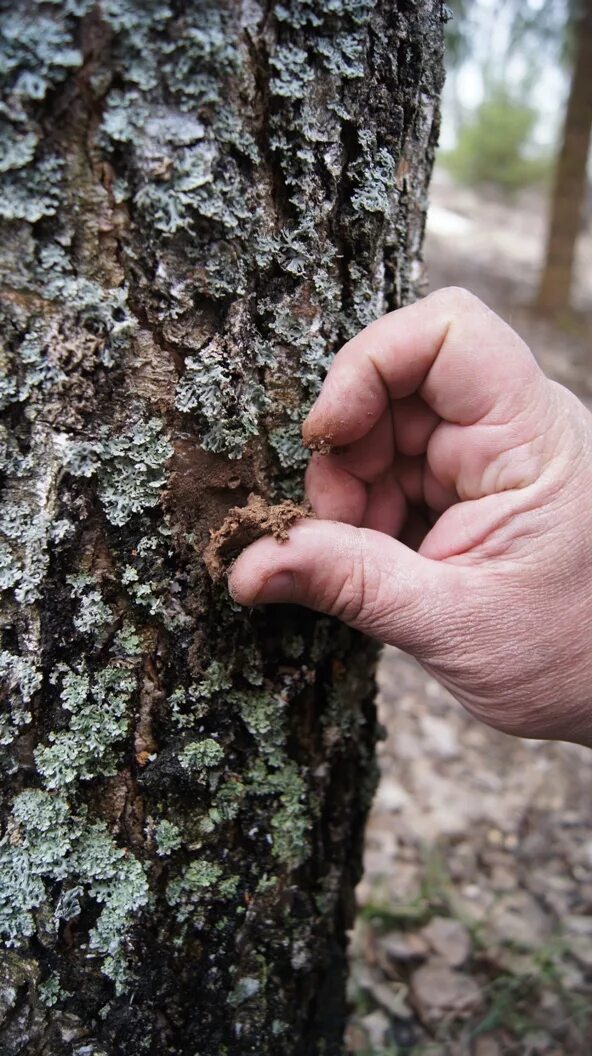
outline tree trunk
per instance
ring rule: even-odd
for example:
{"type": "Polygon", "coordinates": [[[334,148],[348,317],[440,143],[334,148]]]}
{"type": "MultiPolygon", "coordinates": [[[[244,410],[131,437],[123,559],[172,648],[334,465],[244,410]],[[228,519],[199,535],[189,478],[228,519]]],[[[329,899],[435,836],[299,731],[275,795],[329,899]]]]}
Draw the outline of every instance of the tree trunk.
{"type": "Polygon", "coordinates": [[[2,382],[0,556],[2,651],[0,906],[0,1052],[52,1056],[336,1054],[342,1051],[346,929],[351,919],[364,819],[374,784],[373,645],[341,625],[296,608],[243,612],[207,576],[202,557],[211,530],[252,492],[270,499],[299,498],[305,457],[298,430],[335,348],[372,318],[416,296],[428,178],[437,134],[442,14],[440,0],[282,0],[191,0],[31,0],[2,4],[2,323],[4,374],[2,382]]]}
{"type": "Polygon", "coordinates": [[[536,306],[545,313],[554,314],[569,311],[578,236],[581,228],[587,181],[587,168],[592,126],[592,0],[581,0],[582,6],[574,27],[575,45],[574,65],[564,124],[562,143],[556,167],[554,187],[551,202],[549,228],[545,259],[536,306]]]}

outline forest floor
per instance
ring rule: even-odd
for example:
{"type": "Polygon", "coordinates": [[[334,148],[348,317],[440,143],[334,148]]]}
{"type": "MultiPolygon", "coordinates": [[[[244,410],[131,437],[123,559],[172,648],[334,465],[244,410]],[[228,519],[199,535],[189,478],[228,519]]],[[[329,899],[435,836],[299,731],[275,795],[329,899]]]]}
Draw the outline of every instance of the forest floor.
{"type": "MultiPolygon", "coordinates": [[[[380,666],[379,714],[387,734],[379,749],[381,779],[367,829],[364,878],[358,888],[359,918],[352,936],[350,994],[353,1012],[347,1034],[348,1052],[370,1056],[587,1056],[592,1053],[592,752],[575,745],[516,740],[481,725],[466,715],[446,691],[402,653],[388,649],[380,666]]],[[[456,283],[474,291],[516,328],[532,347],[547,373],[574,390],[592,409],[592,229],[582,241],[577,296],[579,315],[560,327],[536,318],[530,310],[544,238],[544,204],[535,196],[508,203],[454,187],[440,174],[434,181],[426,253],[431,288],[456,283]]]]}

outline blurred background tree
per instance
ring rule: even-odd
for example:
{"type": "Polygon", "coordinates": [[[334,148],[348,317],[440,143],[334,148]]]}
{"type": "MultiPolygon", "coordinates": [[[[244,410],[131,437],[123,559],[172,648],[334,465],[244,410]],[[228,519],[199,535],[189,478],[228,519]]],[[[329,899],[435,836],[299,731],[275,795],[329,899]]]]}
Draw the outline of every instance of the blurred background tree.
{"type": "Polygon", "coordinates": [[[550,188],[548,229],[536,305],[542,312],[559,314],[570,309],[578,236],[584,223],[592,109],[592,0],[453,0],[448,28],[448,148],[441,153],[441,162],[458,182],[474,186],[487,184],[509,194],[540,185],[550,188]]]}
{"type": "Polygon", "coordinates": [[[592,124],[592,0],[581,0],[568,5],[568,52],[571,57],[571,82],[566,108],[562,139],[556,167],[544,264],[538,294],[537,304],[540,310],[554,314],[567,311],[571,305],[571,294],[578,236],[583,222],[592,124]]]}

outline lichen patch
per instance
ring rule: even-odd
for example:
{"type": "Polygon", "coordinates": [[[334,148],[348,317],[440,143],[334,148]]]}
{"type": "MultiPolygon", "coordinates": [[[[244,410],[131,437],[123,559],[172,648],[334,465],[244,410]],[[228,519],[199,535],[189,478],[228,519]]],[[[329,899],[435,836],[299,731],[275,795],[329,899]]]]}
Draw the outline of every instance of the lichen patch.
{"type": "Polygon", "coordinates": [[[232,562],[245,547],[264,535],[271,535],[279,541],[287,540],[290,527],[299,519],[312,517],[311,507],[296,504],[290,500],[271,506],[259,495],[250,494],[246,506],[232,508],[219,528],[211,532],[211,538],[203,553],[204,563],[214,583],[220,581],[232,562]]]}

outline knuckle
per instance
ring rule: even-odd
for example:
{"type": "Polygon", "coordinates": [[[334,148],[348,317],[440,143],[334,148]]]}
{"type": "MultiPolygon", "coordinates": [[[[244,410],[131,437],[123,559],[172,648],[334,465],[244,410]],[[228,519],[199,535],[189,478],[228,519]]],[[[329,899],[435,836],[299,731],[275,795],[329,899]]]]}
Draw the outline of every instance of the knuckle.
{"type": "Polygon", "coordinates": [[[474,310],[478,307],[483,309],[483,303],[472,293],[464,287],[451,285],[443,287],[432,294],[433,298],[441,301],[447,310],[455,314],[472,310],[474,310]]]}
{"type": "Polygon", "coordinates": [[[365,608],[365,596],[363,576],[355,563],[352,563],[347,572],[341,575],[337,583],[332,585],[331,596],[328,603],[328,607],[332,614],[345,623],[353,624],[358,621],[365,608]]]}

